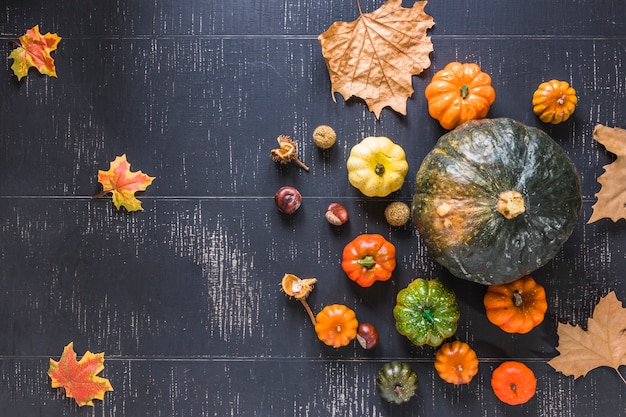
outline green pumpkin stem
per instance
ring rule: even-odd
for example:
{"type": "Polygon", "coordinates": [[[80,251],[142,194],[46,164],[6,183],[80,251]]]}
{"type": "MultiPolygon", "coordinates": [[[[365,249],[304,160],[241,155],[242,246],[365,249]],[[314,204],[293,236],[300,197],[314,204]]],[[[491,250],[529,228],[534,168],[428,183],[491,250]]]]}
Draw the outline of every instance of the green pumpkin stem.
{"type": "Polygon", "coordinates": [[[373,256],[369,255],[367,255],[364,257],[356,261],[359,265],[366,267],[368,269],[372,268],[376,263],[376,261],[373,256]]]}
{"type": "Polygon", "coordinates": [[[462,99],[466,99],[469,93],[469,88],[467,85],[463,85],[460,89],[462,99]]]}
{"type": "Polygon", "coordinates": [[[435,323],[434,322],[434,316],[431,311],[432,310],[427,309],[425,311],[424,309],[422,316],[431,324],[435,323]]]}

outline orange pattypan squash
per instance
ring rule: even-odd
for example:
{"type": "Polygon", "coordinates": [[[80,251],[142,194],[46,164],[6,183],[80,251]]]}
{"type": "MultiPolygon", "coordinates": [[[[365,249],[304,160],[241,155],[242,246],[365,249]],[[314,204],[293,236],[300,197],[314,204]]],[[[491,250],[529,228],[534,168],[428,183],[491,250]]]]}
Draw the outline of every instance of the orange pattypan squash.
{"type": "Polygon", "coordinates": [[[431,83],[425,88],[425,95],[428,102],[428,109],[431,117],[439,121],[442,127],[446,129],[452,129],[469,120],[485,118],[491,105],[495,100],[496,95],[494,89],[491,85],[491,76],[483,72],[476,63],[467,63],[451,62],[433,76],[431,83]]]}
{"type": "Polygon", "coordinates": [[[532,101],[533,111],[540,119],[544,123],[558,124],[568,119],[573,113],[577,104],[578,100],[575,89],[570,86],[566,81],[551,80],[547,82],[541,83],[534,93],[532,101]]]}
{"type": "Polygon", "coordinates": [[[358,323],[355,312],[351,309],[344,305],[338,304],[334,304],[325,307],[316,315],[315,326],[315,330],[319,339],[327,345],[337,348],[348,345],[356,336],[357,333],[358,323]]]}
{"type": "Polygon", "coordinates": [[[517,405],[525,403],[533,397],[536,391],[537,381],[534,372],[523,363],[514,361],[508,361],[503,363],[493,371],[491,383],[494,392],[498,399],[509,405],[517,405]]]}
{"type": "Polygon", "coordinates": [[[546,294],[544,288],[528,275],[510,283],[489,286],[483,300],[488,320],[506,332],[523,334],[529,332],[543,321],[547,307],[546,294]]]}
{"type": "Polygon", "coordinates": [[[478,366],[479,362],[475,351],[466,343],[458,341],[444,343],[436,353],[434,366],[438,374],[444,381],[457,385],[465,384],[469,383],[478,371],[478,366]]]}

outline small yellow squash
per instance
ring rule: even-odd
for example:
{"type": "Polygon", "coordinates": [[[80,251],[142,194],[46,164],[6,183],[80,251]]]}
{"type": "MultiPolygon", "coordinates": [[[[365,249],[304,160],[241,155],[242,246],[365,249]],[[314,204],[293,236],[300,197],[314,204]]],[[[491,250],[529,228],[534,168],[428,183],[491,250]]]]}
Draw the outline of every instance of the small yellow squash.
{"type": "Polygon", "coordinates": [[[408,165],[403,148],[388,138],[383,136],[375,137],[371,136],[364,139],[359,143],[352,147],[347,163],[348,177],[350,184],[369,197],[384,197],[401,188],[408,170],[408,165]]]}

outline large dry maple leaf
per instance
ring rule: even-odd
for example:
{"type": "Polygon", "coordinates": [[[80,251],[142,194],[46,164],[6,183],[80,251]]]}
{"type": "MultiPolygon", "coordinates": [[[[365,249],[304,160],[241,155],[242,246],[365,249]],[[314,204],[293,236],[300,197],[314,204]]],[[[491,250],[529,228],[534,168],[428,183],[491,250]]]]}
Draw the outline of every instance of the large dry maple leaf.
{"type": "Polygon", "coordinates": [[[560,354],[548,362],[550,366],[566,375],[570,375],[576,378],[586,375],[589,371],[598,367],[605,366],[615,369],[625,384],[626,380],[619,371],[619,367],[626,364],[626,309],[622,307],[622,303],[617,298],[615,292],[610,292],[598,302],[591,317],[587,322],[587,332],[579,327],[561,323],[558,324],[557,331],[559,338],[559,344],[557,348],[560,354]]]}
{"type": "Polygon", "coordinates": [[[47,33],[42,36],[37,25],[36,25],[19,38],[20,44],[17,48],[12,51],[8,58],[14,60],[11,68],[19,80],[26,76],[30,67],[34,67],[42,74],[55,77],[57,76],[54,61],[50,54],[51,52],[56,50],[58,44],[61,38],[55,34],[47,33]]]}
{"type": "Polygon", "coordinates": [[[329,73],[332,86],[331,94],[335,100],[334,92],[338,92],[347,100],[353,96],[362,98],[378,119],[383,108],[388,106],[400,114],[406,115],[406,101],[413,94],[412,75],[417,75],[430,66],[429,54],[433,51],[433,45],[426,33],[434,24],[434,19],[423,11],[428,1],[418,1],[410,8],[403,8],[400,0],[389,0],[372,13],[363,13],[359,5],[360,16],[352,22],[335,22],[323,33],[318,37],[329,73]]]}
{"type": "Polygon", "coordinates": [[[51,384],[52,388],[64,388],[67,397],[74,398],[79,406],[93,406],[93,399],[103,400],[105,392],[110,391],[114,391],[108,379],[97,376],[104,368],[104,353],[93,354],[88,350],[78,362],[76,359],[76,354],[73,348],[73,342],[70,342],[64,349],[61,357],[59,361],[50,360],[50,365],[48,374],[51,379],[51,384]]]}
{"type": "Polygon", "coordinates": [[[604,145],[607,150],[617,156],[616,160],[611,164],[604,166],[605,172],[596,179],[601,185],[601,190],[596,194],[597,202],[592,206],[593,212],[587,223],[591,223],[606,217],[616,222],[620,219],[626,219],[626,130],[618,128],[612,128],[601,125],[597,125],[594,130],[593,134],[595,140],[604,145]]]}
{"type": "Polygon", "coordinates": [[[103,189],[101,193],[93,197],[98,198],[108,194],[112,194],[112,200],[115,206],[119,210],[122,206],[129,211],[138,211],[143,210],[141,203],[135,196],[136,191],[143,191],[152,183],[155,178],[147,175],[141,171],[131,172],[125,153],[110,163],[110,167],[108,171],[98,170],[98,182],[102,184],[103,189]]]}

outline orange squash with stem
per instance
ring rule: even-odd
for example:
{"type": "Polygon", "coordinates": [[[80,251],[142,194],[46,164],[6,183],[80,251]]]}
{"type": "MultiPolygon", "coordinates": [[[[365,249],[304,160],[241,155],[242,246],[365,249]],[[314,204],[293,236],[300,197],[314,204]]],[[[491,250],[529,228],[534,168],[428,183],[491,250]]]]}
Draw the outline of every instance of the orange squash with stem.
{"type": "Polygon", "coordinates": [[[545,289],[530,276],[527,275],[510,283],[489,286],[483,300],[488,320],[506,332],[524,334],[529,332],[543,321],[548,307],[547,305],[545,289]]]}

